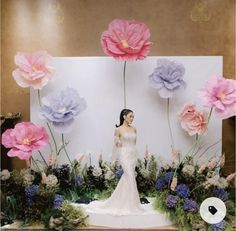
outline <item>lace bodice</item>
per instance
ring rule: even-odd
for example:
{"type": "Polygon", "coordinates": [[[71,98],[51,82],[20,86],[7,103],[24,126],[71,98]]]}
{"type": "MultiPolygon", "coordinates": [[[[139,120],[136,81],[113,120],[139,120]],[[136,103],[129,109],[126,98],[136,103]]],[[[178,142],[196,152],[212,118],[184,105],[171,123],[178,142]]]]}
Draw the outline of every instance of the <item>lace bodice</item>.
{"type": "Polygon", "coordinates": [[[120,138],[120,141],[121,147],[130,146],[134,146],[136,143],[136,133],[132,132],[125,132],[124,134],[123,132],[120,138]]]}

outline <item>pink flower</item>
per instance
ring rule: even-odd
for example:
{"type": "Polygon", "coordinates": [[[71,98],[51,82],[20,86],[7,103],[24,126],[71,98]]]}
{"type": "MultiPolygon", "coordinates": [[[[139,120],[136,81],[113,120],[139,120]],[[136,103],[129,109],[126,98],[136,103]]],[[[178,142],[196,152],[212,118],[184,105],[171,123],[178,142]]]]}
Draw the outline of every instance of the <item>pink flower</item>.
{"type": "Polygon", "coordinates": [[[138,22],[134,20],[130,20],[114,19],[109,25],[108,30],[103,32],[101,38],[101,43],[104,53],[108,55],[113,57],[118,60],[123,60],[127,61],[140,60],[144,59],[148,54],[152,43],[149,41],[150,37],[150,32],[148,27],[143,23],[138,22]]]}
{"type": "Polygon", "coordinates": [[[177,185],[177,177],[173,177],[170,187],[172,191],[175,191],[175,189],[177,185]]]}
{"type": "Polygon", "coordinates": [[[220,159],[220,167],[222,168],[225,164],[225,154],[222,154],[221,158],[220,159]]]}
{"type": "Polygon", "coordinates": [[[199,97],[201,98],[203,105],[208,107],[210,108],[214,108],[216,114],[219,118],[224,119],[228,118],[232,116],[236,115],[236,80],[226,79],[223,77],[215,76],[217,77],[213,77],[205,82],[205,86],[201,89],[199,93],[199,97]]]}
{"type": "Polygon", "coordinates": [[[208,161],[208,163],[207,167],[211,170],[213,169],[217,166],[217,162],[216,158],[212,158],[212,159],[208,161]]]}
{"type": "Polygon", "coordinates": [[[14,129],[9,129],[5,131],[2,135],[2,144],[7,148],[11,148],[11,150],[6,154],[10,157],[12,157],[17,156],[18,158],[28,160],[32,155],[32,151],[36,150],[40,150],[40,149],[48,144],[48,135],[45,128],[41,127],[30,122],[23,122],[17,124],[14,129]]]}
{"type": "Polygon", "coordinates": [[[52,59],[50,55],[45,51],[38,51],[34,53],[28,53],[18,52],[15,57],[15,64],[19,67],[13,71],[13,76],[19,86],[24,87],[32,87],[35,89],[41,89],[53,78],[55,71],[52,65],[52,59]]]}
{"type": "Polygon", "coordinates": [[[180,123],[182,128],[186,131],[187,131],[190,136],[197,134],[203,134],[206,132],[207,126],[207,120],[208,116],[206,112],[203,113],[196,111],[195,105],[193,104],[185,104],[179,114],[180,123]]]}
{"type": "Polygon", "coordinates": [[[226,179],[226,180],[228,183],[232,181],[236,176],[236,173],[231,173],[233,174],[228,175],[226,179]]]}

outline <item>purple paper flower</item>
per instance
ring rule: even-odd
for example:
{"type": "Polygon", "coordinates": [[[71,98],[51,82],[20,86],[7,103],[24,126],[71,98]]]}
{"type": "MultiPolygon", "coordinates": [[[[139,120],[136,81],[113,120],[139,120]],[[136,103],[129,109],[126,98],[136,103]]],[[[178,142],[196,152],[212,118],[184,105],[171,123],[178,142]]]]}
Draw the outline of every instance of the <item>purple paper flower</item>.
{"type": "Polygon", "coordinates": [[[164,178],[161,178],[157,180],[156,183],[155,188],[158,190],[160,190],[166,187],[166,182],[164,178]]]}
{"type": "Polygon", "coordinates": [[[118,179],[122,177],[121,176],[123,175],[123,170],[124,169],[120,168],[115,172],[115,174],[118,179]]]}
{"type": "Polygon", "coordinates": [[[79,187],[80,186],[82,185],[82,180],[80,176],[76,176],[75,179],[75,186],[79,187]]]}
{"type": "Polygon", "coordinates": [[[198,210],[198,204],[196,203],[197,202],[191,199],[185,199],[184,204],[184,210],[189,212],[194,213],[198,210]]]}
{"type": "Polygon", "coordinates": [[[37,194],[39,190],[39,186],[38,185],[34,185],[33,183],[33,185],[26,187],[25,190],[26,201],[30,204],[32,203],[33,197],[37,194]]]}
{"type": "Polygon", "coordinates": [[[164,177],[164,178],[166,182],[167,183],[168,183],[172,180],[174,173],[172,172],[167,172],[164,177]]]}
{"type": "Polygon", "coordinates": [[[212,224],[211,227],[213,231],[221,231],[225,230],[225,226],[226,224],[225,220],[222,220],[222,221],[216,224],[212,224]]]}
{"type": "Polygon", "coordinates": [[[220,188],[218,189],[216,189],[213,191],[214,195],[223,201],[229,200],[228,199],[228,194],[224,189],[220,188]]]}
{"type": "Polygon", "coordinates": [[[184,198],[188,197],[190,195],[190,191],[188,185],[184,184],[181,184],[177,186],[176,190],[177,194],[179,197],[184,198]]]}
{"type": "Polygon", "coordinates": [[[166,204],[168,208],[174,208],[176,206],[177,202],[177,196],[172,195],[168,195],[168,197],[166,199],[166,204]]]}
{"type": "Polygon", "coordinates": [[[76,116],[86,108],[86,103],[84,98],[81,98],[76,90],[72,88],[67,88],[67,89],[63,91],[58,95],[50,95],[42,99],[42,103],[41,112],[42,117],[45,118],[48,122],[52,123],[56,131],[60,133],[65,133],[70,131],[72,127],[72,125],[74,121],[74,117],[76,116]]]}
{"type": "Polygon", "coordinates": [[[183,65],[174,61],[173,61],[166,59],[161,59],[157,60],[157,66],[154,70],[154,71],[149,77],[149,81],[151,86],[159,91],[159,95],[163,98],[171,98],[173,95],[173,93],[181,88],[185,88],[186,84],[182,78],[185,73],[185,69],[183,65]]]}
{"type": "Polygon", "coordinates": [[[55,194],[53,203],[53,207],[55,208],[59,208],[62,204],[64,201],[64,199],[62,195],[56,194],[55,194]]]}

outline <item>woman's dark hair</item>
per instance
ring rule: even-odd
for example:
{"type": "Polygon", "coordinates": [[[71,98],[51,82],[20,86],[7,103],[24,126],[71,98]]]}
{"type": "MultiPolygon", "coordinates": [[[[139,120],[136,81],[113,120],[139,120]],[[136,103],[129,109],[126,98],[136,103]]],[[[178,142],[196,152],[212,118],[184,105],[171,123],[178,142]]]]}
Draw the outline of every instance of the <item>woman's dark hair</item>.
{"type": "Polygon", "coordinates": [[[124,116],[127,116],[129,113],[134,112],[132,110],[128,109],[123,109],[120,114],[120,123],[118,126],[117,124],[114,126],[118,127],[122,125],[124,121],[124,116]]]}

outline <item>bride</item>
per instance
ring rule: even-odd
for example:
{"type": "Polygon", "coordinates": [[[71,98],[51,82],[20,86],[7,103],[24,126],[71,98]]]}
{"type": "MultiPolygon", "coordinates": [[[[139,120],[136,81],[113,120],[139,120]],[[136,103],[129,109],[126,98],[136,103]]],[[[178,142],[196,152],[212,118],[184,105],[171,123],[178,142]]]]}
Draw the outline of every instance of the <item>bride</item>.
{"type": "Polygon", "coordinates": [[[137,160],[137,153],[135,145],[136,143],[136,129],[132,124],[134,117],[134,112],[128,109],[123,109],[120,114],[120,123],[117,127],[115,131],[114,144],[112,155],[112,159],[113,163],[117,157],[123,169],[123,175],[122,175],[116,188],[110,197],[105,201],[97,201],[91,202],[88,206],[90,210],[94,210],[98,211],[102,213],[107,213],[111,214],[120,215],[137,214],[145,212],[141,206],[137,186],[135,172],[135,168],[137,160]]]}

